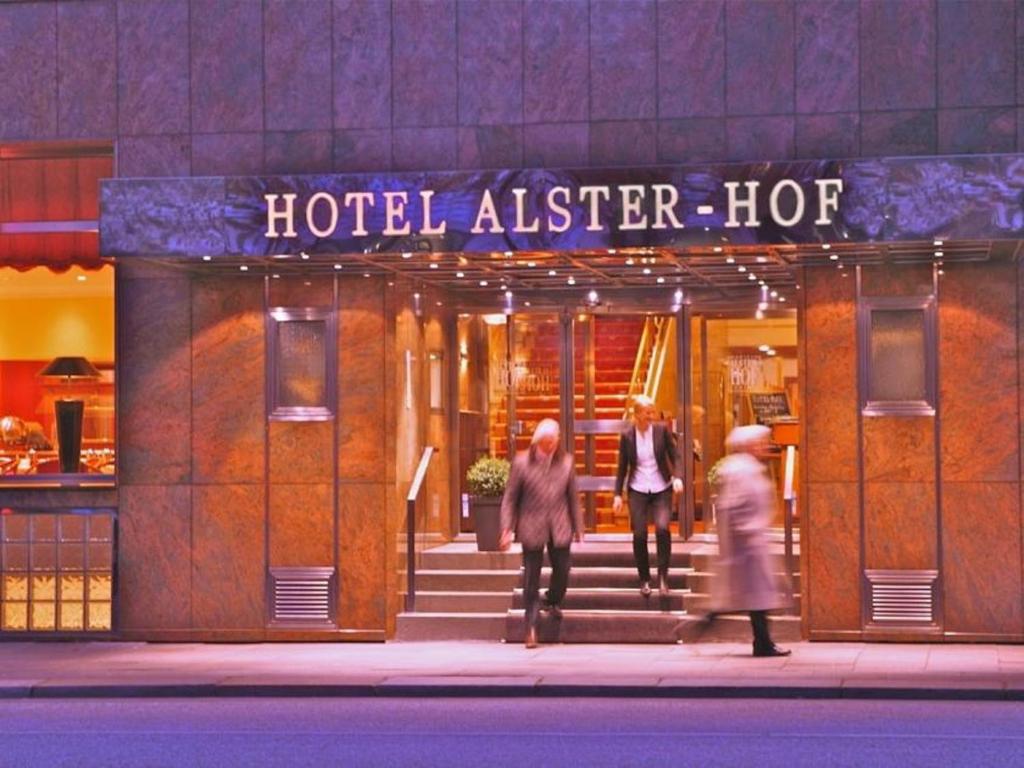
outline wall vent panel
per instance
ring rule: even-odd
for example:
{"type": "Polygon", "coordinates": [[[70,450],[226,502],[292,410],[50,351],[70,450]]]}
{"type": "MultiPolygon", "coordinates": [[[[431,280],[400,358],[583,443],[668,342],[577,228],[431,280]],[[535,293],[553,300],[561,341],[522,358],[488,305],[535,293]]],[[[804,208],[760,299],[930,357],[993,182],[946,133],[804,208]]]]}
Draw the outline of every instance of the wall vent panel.
{"type": "Polygon", "coordinates": [[[937,623],[936,588],[938,572],[934,570],[866,570],[865,575],[868,586],[868,603],[869,623],[873,628],[890,627],[898,628],[911,627],[933,628],[937,623]]]}
{"type": "Polygon", "coordinates": [[[270,625],[276,627],[335,627],[334,608],[336,604],[335,571],[333,567],[270,568],[270,604],[271,608],[270,625]]]}

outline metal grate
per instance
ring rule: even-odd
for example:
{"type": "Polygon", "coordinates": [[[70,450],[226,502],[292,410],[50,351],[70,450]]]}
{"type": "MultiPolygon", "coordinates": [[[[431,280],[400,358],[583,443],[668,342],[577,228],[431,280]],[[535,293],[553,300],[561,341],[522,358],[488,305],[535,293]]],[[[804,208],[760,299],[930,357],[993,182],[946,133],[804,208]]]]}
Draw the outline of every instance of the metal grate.
{"type": "Polygon", "coordinates": [[[891,570],[865,572],[870,588],[870,621],[878,625],[931,625],[935,623],[935,587],[938,571],[930,570],[899,571],[891,570]]]}
{"type": "Polygon", "coordinates": [[[334,585],[335,569],[331,567],[306,567],[302,568],[270,568],[272,624],[311,626],[334,625],[334,585]]]}

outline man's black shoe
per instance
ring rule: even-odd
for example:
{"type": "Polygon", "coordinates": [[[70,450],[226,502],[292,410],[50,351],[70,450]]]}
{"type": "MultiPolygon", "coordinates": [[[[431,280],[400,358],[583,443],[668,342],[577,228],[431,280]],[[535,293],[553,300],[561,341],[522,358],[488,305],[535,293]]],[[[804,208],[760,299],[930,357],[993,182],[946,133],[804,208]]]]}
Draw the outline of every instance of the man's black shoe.
{"type": "Polygon", "coordinates": [[[755,649],[753,653],[753,657],[783,657],[791,655],[791,650],[787,649],[782,649],[774,645],[769,648],[755,649]]]}

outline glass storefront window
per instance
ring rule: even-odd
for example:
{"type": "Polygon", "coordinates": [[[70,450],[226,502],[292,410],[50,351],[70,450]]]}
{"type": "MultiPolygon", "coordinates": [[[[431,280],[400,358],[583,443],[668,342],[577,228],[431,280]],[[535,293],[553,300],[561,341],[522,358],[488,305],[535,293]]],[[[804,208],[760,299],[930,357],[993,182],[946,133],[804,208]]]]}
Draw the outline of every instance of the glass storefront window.
{"type": "Polygon", "coordinates": [[[5,481],[31,483],[48,475],[114,476],[115,467],[114,267],[106,266],[94,271],[75,267],[59,274],[41,266],[21,272],[0,268],[0,391],[0,473],[5,481]]]}

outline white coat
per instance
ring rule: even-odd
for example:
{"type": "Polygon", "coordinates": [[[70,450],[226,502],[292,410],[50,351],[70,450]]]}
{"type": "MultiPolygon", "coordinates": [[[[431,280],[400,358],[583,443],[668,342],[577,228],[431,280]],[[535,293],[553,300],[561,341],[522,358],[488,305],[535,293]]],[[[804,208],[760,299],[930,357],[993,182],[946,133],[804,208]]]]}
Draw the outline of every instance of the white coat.
{"type": "Polygon", "coordinates": [[[775,490],[765,471],[764,465],[749,453],[733,453],[724,460],[718,472],[719,493],[716,503],[716,514],[719,549],[712,585],[711,609],[715,612],[770,610],[784,607],[790,602],[775,574],[766,531],[773,518],[775,509],[775,490]]]}

